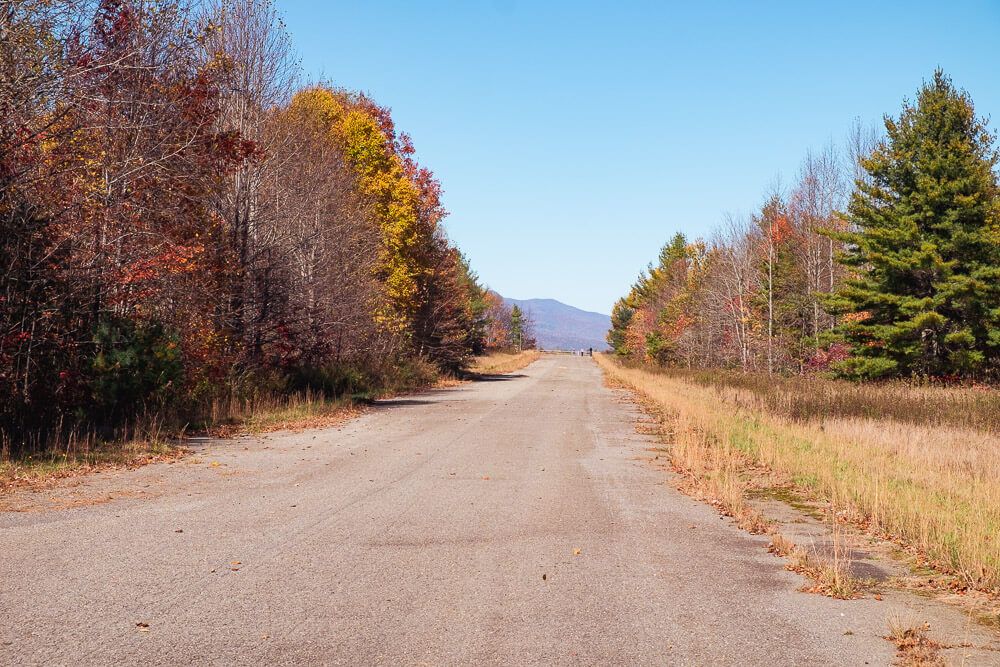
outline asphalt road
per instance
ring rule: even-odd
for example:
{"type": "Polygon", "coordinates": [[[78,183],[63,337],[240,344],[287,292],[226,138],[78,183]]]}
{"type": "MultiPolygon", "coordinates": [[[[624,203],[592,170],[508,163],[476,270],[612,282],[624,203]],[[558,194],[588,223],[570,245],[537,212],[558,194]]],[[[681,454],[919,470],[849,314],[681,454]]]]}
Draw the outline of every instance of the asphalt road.
{"type": "Polygon", "coordinates": [[[18,512],[0,512],[0,664],[566,664],[887,665],[895,650],[885,639],[887,607],[873,600],[845,602],[797,592],[803,581],[764,549],[765,539],[744,534],[708,507],[679,494],[648,460],[653,442],[635,431],[636,412],[621,394],[603,386],[599,369],[587,357],[547,356],[519,374],[390,402],[338,428],[212,443],[184,461],[88,478],[81,486],[34,495],[18,512]]]}

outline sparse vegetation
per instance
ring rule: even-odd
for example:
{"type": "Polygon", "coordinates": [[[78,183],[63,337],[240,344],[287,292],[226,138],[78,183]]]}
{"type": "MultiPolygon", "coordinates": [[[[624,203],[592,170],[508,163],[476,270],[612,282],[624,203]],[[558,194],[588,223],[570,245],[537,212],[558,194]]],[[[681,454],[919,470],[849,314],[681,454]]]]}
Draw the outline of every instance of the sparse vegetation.
{"type": "Polygon", "coordinates": [[[896,618],[890,620],[889,629],[889,635],[885,637],[897,647],[897,659],[895,664],[901,667],[943,667],[948,664],[940,654],[941,645],[927,637],[926,633],[929,628],[928,624],[907,624],[896,618]]]}
{"type": "Polygon", "coordinates": [[[796,545],[788,555],[790,561],[788,569],[802,574],[812,579],[814,584],[805,588],[807,592],[819,593],[831,597],[848,600],[861,597],[867,588],[865,583],[856,578],[851,572],[849,559],[839,546],[835,546],[832,557],[822,557],[796,545]]]}
{"type": "Polygon", "coordinates": [[[19,488],[34,488],[48,485],[57,480],[76,475],[106,469],[132,467],[148,463],[173,459],[182,455],[184,450],[148,433],[125,441],[116,441],[110,444],[96,439],[93,435],[85,436],[71,434],[58,445],[46,448],[43,454],[27,455],[21,458],[7,458],[0,461],[0,495],[19,488]]]}

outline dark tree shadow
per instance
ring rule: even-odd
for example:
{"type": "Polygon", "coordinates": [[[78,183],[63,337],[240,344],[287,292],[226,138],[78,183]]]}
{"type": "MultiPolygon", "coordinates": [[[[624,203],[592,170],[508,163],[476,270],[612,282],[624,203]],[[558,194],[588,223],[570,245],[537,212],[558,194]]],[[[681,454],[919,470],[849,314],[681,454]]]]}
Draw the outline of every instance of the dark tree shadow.
{"type": "Polygon", "coordinates": [[[437,401],[426,400],[413,398],[402,398],[398,399],[379,399],[368,401],[369,405],[379,408],[383,407],[387,408],[392,407],[423,405],[428,405],[436,403],[437,401]]]}
{"type": "Polygon", "coordinates": [[[460,377],[460,379],[476,382],[488,382],[507,381],[527,377],[525,374],[486,374],[469,372],[465,372],[460,377]]]}

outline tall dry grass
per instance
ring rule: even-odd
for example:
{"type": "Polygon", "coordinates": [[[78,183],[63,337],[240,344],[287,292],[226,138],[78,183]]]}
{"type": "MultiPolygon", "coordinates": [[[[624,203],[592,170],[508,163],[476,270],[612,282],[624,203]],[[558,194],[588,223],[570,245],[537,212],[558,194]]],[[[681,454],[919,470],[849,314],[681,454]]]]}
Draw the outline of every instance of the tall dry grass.
{"type": "Polygon", "coordinates": [[[537,360],[542,355],[538,350],[532,349],[517,353],[495,352],[474,358],[468,368],[469,372],[476,374],[500,374],[513,372],[527,366],[537,360]]]}
{"type": "Polygon", "coordinates": [[[356,401],[350,396],[331,398],[320,392],[305,390],[291,394],[268,393],[248,397],[230,396],[216,398],[211,401],[202,420],[194,425],[195,429],[221,434],[234,430],[255,433],[286,427],[295,427],[312,421],[337,416],[356,405],[356,401]]]}
{"type": "Polygon", "coordinates": [[[672,455],[678,463],[735,505],[749,475],[771,475],[790,481],[809,494],[828,501],[877,532],[888,534],[921,550],[938,568],[959,576],[970,586],[1000,594],[1000,433],[990,407],[997,398],[988,391],[895,385],[864,387],[821,381],[813,388],[811,382],[730,378],[715,373],[717,379],[623,367],[603,355],[597,360],[610,377],[640,392],[664,412],[672,429],[672,455]],[[911,414],[918,409],[928,414],[911,414]]]}
{"type": "Polygon", "coordinates": [[[871,383],[856,383],[813,376],[780,377],[757,373],[738,373],[722,370],[702,370],[663,369],[651,371],[712,388],[729,390],[732,399],[751,408],[762,408],[798,421],[809,421],[817,418],[854,417],[892,420],[907,423],[934,426],[956,426],[1000,435],[1000,392],[987,386],[941,386],[930,382],[902,381],[871,383]]]}
{"type": "Polygon", "coordinates": [[[20,450],[11,443],[8,436],[0,430],[0,494],[22,486],[31,486],[85,471],[115,467],[132,466],[152,461],[173,458],[180,454],[180,449],[169,442],[161,416],[154,414],[144,414],[120,425],[112,433],[101,433],[91,429],[71,428],[54,428],[43,435],[39,434],[30,445],[30,454],[14,457],[11,452],[20,450]]]}

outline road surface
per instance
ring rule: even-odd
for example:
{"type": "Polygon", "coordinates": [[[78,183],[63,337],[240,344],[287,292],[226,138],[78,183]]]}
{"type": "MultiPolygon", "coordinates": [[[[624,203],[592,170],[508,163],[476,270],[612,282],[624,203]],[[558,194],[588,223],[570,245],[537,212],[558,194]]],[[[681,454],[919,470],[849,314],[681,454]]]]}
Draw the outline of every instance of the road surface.
{"type": "Polygon", "coordinates": [[[81,486],[36,494],[16,512],[0,512],[0,664],[573,664],[886,665],[895,651],[885,639],[887,608],[872,600],[843,602],[797,592],[803,581],[764,549],[765,539],[744,534],[707,507],[674,491],[663,471],[648,464],[650,439],[635,432],[636,412],[622,393],[603,387],[600,371],[588,357],[546,356],[519,374],[388,402],[341,427],[208,444],[183,461],[87,478],[81,486]]]}

